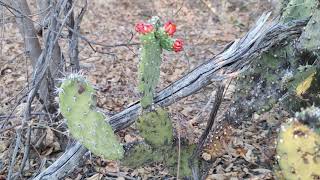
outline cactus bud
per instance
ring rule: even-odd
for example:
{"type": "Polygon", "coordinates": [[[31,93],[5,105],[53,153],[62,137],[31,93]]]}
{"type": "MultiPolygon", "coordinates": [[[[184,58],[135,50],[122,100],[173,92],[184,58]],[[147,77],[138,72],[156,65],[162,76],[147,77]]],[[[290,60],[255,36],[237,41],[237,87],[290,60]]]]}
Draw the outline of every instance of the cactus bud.
{"type": "Polygon", "coordinates": [[[154,29],[153,25],[152,24],[142,23],[144,22],[140,22],[135,25],[135,29],[138,33],[143,34],[147,34],[153,31],[154,29]]]}
{"type": "Polygon", "coordinates": [[[173,36],[173,35],[176,31],[176,25],[171,21],[169,21],[164,24],[164,29],[168,34],[169,36],[173,36]]]}
{"type": "Polygon", "coordinates": [[[176,52],[182,51],[183,49],[183,41],[180,39],[176,39],[173,45],[173,50],[176,52]]]}

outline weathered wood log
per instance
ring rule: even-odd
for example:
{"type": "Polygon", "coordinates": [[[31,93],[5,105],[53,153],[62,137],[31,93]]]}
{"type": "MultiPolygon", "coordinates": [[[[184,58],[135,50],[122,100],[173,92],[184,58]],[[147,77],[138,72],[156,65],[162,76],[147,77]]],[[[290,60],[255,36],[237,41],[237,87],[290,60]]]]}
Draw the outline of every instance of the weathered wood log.
{"type": "MultiPolygon", "coordinates": [[[[251,29],[243,38],[236,40],[221,53],[199,66],[183,77],[170,85],[158,93],[154,101],[155,104],[161,106],[168,106],[173,103],[196,92],[202,88],[213,82],[217,82],[227,78],[235,76],[242,71],[246,69],[252,60],[257,58],[262,53],[266,51],[273,46],[288,38],[296,37],[300,35],[308,20],[294,21],[286,24],[282,24],[276,19],[269,23],[266,22],[271,13],[264,13],[251,29]]],[[[76,143],[72,148],[66,150],[66,152],[55,162],[34,179],[59,179],[65,176],[68,172],[72,171],[81,160],[81,158],[87,150],[80,143],[76,143]]],[[[135,121],[141,110],[140,102],[137,102],[119,113],[113,116],[108,121],[116,132],[129,126],[135,121]]]]}

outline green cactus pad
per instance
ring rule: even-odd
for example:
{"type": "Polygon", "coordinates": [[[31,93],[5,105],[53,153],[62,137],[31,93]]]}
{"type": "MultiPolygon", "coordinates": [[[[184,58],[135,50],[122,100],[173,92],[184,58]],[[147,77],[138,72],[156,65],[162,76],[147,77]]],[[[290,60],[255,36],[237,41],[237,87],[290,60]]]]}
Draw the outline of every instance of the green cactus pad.
{"type": "MultiPolygon", "coordinates": [[[[159,147],[153,147],[143,142],[137,142],[127,145],[126,146],[125,158],[122,160],[122,164],[131,168],[135,168],[140,167],[144,165],[149,165],[155,163],[161,163],[165,165],[171,175],[176,175],[177,171],[179,153],[178,155],[178,145],[166,145],[159,147]]],[[[191,156],[196,145],[181,144],[180,159],[179,177],[186,177],[192,175],[191,169],[189,167],[188,163],[191,156]]]]}
{"type": "Polygon", "coordinates": [[[153,147],[159,147],[167,145],[171,146],[173,138],[173,133],[172,124],[169,117],[168,113],[164,110],[160,108],[159,108],[154,111],[147,113],[143,114],[138,118],[137,123],[137,127],[145,141],[153,147]]]}
{"type": "Polygon", "coordinates": [[[138,89],[142,94],[141,104],[143,108],[145,108],[151,105],[153,101],[154,94],[156,86],[159,80],[160,74],[161,56],[162,50],[160,46],[160,41],[155,37],[154,32],[147,34],[140,37],[141,43],[142,41],[141,57],[139,65],[139,85],[138,89]]]}
{"type": "Polygon", "coordinates": [[[312,18],[309,21],[306,27],[299,40],[300,42],[300,48],[305,50],[312,51],[320,52],[320,30],[319,32],[320,26],[320,10],[317,9],[313,14],[312,18]]]}
{"type": "Polygon", "coordinates": [[[288,22],[294,20],[302,19],[310,17],[312,15],[312,11],[317,7],[317,0],[290,0],[286,7],[283,9],[285,9],[282,15],[281,20],[284,22],[288,22]]]}
{"type": "MultiPolygon", "coordinates": [[[[192,174],[192,172],[190,168],[189,167],[189,159],[192,155],[195,145],[181,145],[180,156],[180,160],[179,167],[180,165],[179,172],[179,177],[184,177],[191,176],[192,174]]],[[[166,159],[164,163],[166,164],[166,166],[171,174],[175,174],[177,173],[178,161],[179,154],[178,153],[178,149],[176,146],[172,148],[169,150],[171,151],[166,153],[166,159]]]]}
{"type": "Polygon", "coordinates": [[[155,150],[153,150],[151,146],[143,142],[134,142],[136,143],[131,143],[126,145],[125,148],[125,157],[122,161],[122,165],[128,166],[132,168],[133,168],[142,167],[140,166],[151,164],[155,162],[161,162],[163,161],[163,157],[162,153],[155,150]]]}
{"type": "Polygon", "coordinates": [[[296,121],[292,121],[292,122],[284,125],[281,129],[279,136],[277,147],[277,154],[278,160],[283,176],[287,179],[293,180],[297,179],[298,180],[302,179],[307,180],[320,179],[320,136],[308,127],[296,121]]]}
{"type": "Polygon", "coordinates": [[[113,160],[121,159],[123,156],[123,149],[116,137],[110,125],[105,122],[106,118],[104,114],[97,111],[95,106],[96,102],[94,96],[95,91],[91,85],[87,83],[83,77],[76,75],[72,75],[62,82],[59,94],[59,100],[60,110],[63,116],[66,118],[68,127],[72,136],[76,139],[86,147],[93,153],[106,159],[113,160]]]}

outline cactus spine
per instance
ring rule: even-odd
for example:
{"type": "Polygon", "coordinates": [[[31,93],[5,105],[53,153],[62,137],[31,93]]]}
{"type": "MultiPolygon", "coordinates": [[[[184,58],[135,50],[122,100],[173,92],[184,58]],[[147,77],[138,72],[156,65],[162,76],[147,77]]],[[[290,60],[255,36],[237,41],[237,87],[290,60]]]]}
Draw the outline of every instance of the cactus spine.
{"type": "Polygon", "coordinates": [[[62,114],[66,119],[69,130],[73,137],[76,139],[86,147],[93,153],[106,159],[113,160],[121,159],[123,156],[123,148],[117,140],[115,135],[110,125],[105,122],[106,118],[104,114],[100,112],[96,109],[95,92],[93,88],[85,79],[85,78],[79,75],[71,75],[63,81],[59,91],[59,102],[60,110],[62,114]]]}

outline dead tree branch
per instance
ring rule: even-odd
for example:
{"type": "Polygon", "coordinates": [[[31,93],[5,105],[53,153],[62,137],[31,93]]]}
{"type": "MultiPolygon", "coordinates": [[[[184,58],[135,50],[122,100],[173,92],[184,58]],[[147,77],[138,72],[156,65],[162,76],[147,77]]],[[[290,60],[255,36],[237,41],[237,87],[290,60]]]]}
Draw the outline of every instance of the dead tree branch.
{"type": "Polygon", "coordinates": [[[215,99],[206,127],[206,128],[199,139],[198,143],[192,155],[189,160],[189,165],[192,170],[193,178],[196,179],[200,179],[199,176],[199,171],[198,164],[195,164],[196,159],[198,159],[199,155],[200,154],[208,136],[214,124],[216,117],[218,113],[219,108],[223,100],[224,95],[225,85],[223,84],[221,85],[219,85],[216,92],[215,99]]]}
{"type": "MultiPolygon", "coordinates": [[[[291,22],[290,24],[282,24],[275,20],[270,23],[266,23],[270,14],[268,13],[262,15],[254,26],[243,38],[236,40],[226,49],[220,54],[201,65],[196,68],[188,74],[167,87],[157,94],[154,101],[158,106],[168,106],[177,101],[194,93],[212,82],[217,82],[235,76],[249,65],[252,60],[257,58],[262,53],[266,51],[273,46],[280,43],[287,38],[295,37],[301,34],[303,28],[306,24],[308,20],[291,22]]],[[[80,143],[76,143],[73,147],[69,149],[55,162],[34,179],[59,179],[65,176],[65,174],[74,169],[87,150],[80,143]]],[[[113,116],[108,121],[116,132],[131,125],[135,121],[141,110],[140,102],[137,102],[120,113],[113,116]]]]}
{"type": "MultiPolygon", "coordinates": [[[[72,10],[69,11],[63,21],[58,23],[57,18],[62,14],[64,8],[63,4],[66,1],[62,0],[56,3],[50,1],[50,6],[52,7],[48,13],[50,14],[49,19],[50,23],[49,31],[45,33],[44,45],[43,49],[39,55],[35,60],[35,64],[33,64],[33,73],[31,86],[31,90],[28,95],[27,100],[25,107],[24,116],[21,123],[21,127],[18,128],[16,132],[16,141],[9,168],[8,179],[13,178],[13,167],[15,163],[17,155],[21,142],[23,130],[27,123],[31,118],[31,105],[39,89],[40,98],[42,96],[43,103],[46,104],[49,97],[50,90],[55,89],[50,86],[52,77],[56,77],[56,72],[60,71],[60,65],[62,61],[60,48],[58,44],[58,40],[61,33],[66,23],[67,17],[71,14],[72,10]]],[[[17,18],[22,17],[28,20],[21,23],[30,23],[30,25],[22,24],[23,26],[27,26],[32,29],[33,36],[27,37],[37,39],[33,25],[29,18],[26,16],[25,11],[30,14],[30,11],[27,4],[24,0],[19,0],[19,2],[11,2],[16,5],[15,9],[19,9],[17,10],[13,11],[17,13],[17,18]],[[21,5],[25,5],[23,10],[21,9],[21,5]]],[[[27,140],[25,146],[23,157],[19,173],[15,176],[20,176],[23,171],[25,163],[28,160],[30,137],[31,130],[29,125],[27,129],[27,140]]],[[[25,45],[28,46],[33,46],[31,45],[25,45]]]]}
{"type": "Polygon", "coordinates": [[[15,1],[10,1],[10,5],[15,9],[11,12],[15,15],[19,30],[24,40],[25,47],[26,51],[26,54],[30,57],[31,61],[33,67],[35,67],[37,61],[41,53],[41,48],[38,37],[37,36],[36,31],[34,27],[33,22],[29,16],[31,15],[31,12],[26,0],[17,0],[15,1]]]}

